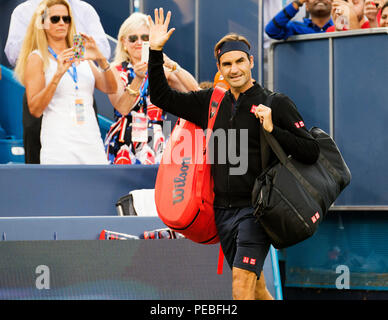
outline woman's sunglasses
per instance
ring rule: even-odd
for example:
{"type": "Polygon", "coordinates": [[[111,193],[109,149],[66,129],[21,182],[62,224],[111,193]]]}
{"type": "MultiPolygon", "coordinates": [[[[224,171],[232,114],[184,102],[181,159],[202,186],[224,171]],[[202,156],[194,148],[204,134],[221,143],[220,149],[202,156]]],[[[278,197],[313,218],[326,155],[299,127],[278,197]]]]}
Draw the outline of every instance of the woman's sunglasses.
{"type": "MultiPolygon", "coordinates": [[[[137,41],[138,41],[139,37],[138,35],[130,35],[128,38],[129,42],[133,43],[137,41]]],[[[143,34],[141,35],[140,36],[141,40],[144,41],[149,41],[149,35],[147,34],[143,34]]]]}
{"type": "Polygon", "coordinates": [[[71,17],[67,15],[68,16],[59,16],[55,15],[50,17],[50,20],[52,24],[57,24],[60,20],[62,17],[62,21],[66,24],[69,24],[71,21],[71,17]]]}

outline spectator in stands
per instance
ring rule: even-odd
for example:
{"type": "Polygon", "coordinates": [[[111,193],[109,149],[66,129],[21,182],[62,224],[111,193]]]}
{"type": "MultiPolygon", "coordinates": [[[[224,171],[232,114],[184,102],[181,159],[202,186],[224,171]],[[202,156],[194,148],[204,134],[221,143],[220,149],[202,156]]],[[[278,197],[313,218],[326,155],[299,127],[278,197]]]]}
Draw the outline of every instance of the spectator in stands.
{"type": "MultiPolygon", "coordinates": [[[[142,45],[149,40],[149,25],[147,16],[136,11],[122,23],[117,39],[118,39],[114,60],[112,64],[118,83],[119,88],[116,94],[109,95],[110,100],[115,109],[114,114],[116,122],[111,127],[105,140],[106,151],[109,162],[115,164],[133,164],[137,163],[146,164],[154,164],[160,162],[165,143],[165,139],[162,129],[163,122],[166,118],[165,113],[150,102],[148,86],[147,62],[142,59],[142,45]],[[144,121],[142,127],[134,129],[133,123],[137,121],[144,121]]],[[[166,76],[170,85],[175,89],[181,91],[199,90],[199,85],[190,73],[183,69],[174,61],[164,55],[164,64],[166,76]]]]}
{"type": "MultiPolygon", "coordinates": [[[[79,0],[67,0],[72,10],[72,11],[77,32],[81,32],[89,35],[93,37],[104,56],[109,60],[110,56],[111,50],[99,17],[95,9],[87,2],[79,0]]],[[[43,0],[27,0],[16,7],[12,13],[11,18],[8,36],[4,51],[10,64],[14,66],[19,55],[22,44],[27,28],[32,16],[39,4],[43,0]]]]}
{"type": "Polygon", "coordinates": [[[364,7],[364,11],[365,15],[369,22],[369,27],[372,28],[379,27],[380,25],[381,13],[384,2],[383,0],[366,0],[365,3],[364,7]]]}
{"type": "MultiPolygon", "coordinates": [[[[5,52],[9,62],[13,66],[15,66],[28,25],[34,12],[42,0],[27,0],[16,7],[12,13],[11,18],[8,36],[5,48],[5,52]]],[[[94,8],[88,2],[77,0],[67,0],[72,9],[76,30],[92,36],[106,58],[110,59],[110,47],[98,15],[94,8]]],[[[40,151],[41,147],[40,140],[41,118],[36,118],[30,114],[26,97],[24,94],[23,103],[23,138],[25,153],[25,162],[39,164],[40,162],[40,151]]],[[[94,101],[93,107],[97,113],[97,108],[94,101]]]]}
{"type": "Polygon", "coordinates": [[[350,0],[346,1],[334,0],[332,8],[332,15],[335,22],[335,26],[331,27],[327,30],[328,32],[337,31],[344,31],[348,30],[361,29],[374,28],[379,26],[379,22],[381,17],[381,8],[383,4],[383,0],[350,0]]]}
{"type": "Polygon", "coordinates": [[[30,113],[37,118],[43,115],[42,119],[40,160],[42,164],[107,164],[100,132],[94,111],[92,106],[94,87],[106,93],[113,93],[117,91],[117,83],[109,64],[92,37],[82,33],[85,49],[84,58],[76,58],[72,47],[75,30],[74,20],[70,6],[66,0],[45,0],[38,7],[33,16],[27,29],[15,70],[15,74],[19,81],[25,86],[27,99],[30,113]],[[94,63],[98,63],[98,69],[94,63]]]}
{"type": "Polygon", "coordinates": [[[304,34],[325,32],[329,27],[333,25],[333,22],[330,15],[331,13],[331,8],[332,0],[297,0],[299,1],[294,1],[281,10],[265,27],[265,31],[268,36],[274,39],[286,39],[290,36],[304,34]],[[306,12],[309,12],[311,18],[304,18],[302,22],[290,20],[299,12],[297,11],[306,3],[306,12]]]}
{"type": "Polygon", "coordinates": [[[381,11],[381,16],[380,23],[380,27],[388,27],[388,2],[387,2],[382,6],[381,11]]]}
{"type": "Polygon", "coordinates": [[[334,22],[334,26],[328,28],[327,32],[340,31],[352,30],[359,29],[365,29],[370,27],[369,22],[364,15],[364,0],[334,0],[332,6],[332,17],[334,22]]]}

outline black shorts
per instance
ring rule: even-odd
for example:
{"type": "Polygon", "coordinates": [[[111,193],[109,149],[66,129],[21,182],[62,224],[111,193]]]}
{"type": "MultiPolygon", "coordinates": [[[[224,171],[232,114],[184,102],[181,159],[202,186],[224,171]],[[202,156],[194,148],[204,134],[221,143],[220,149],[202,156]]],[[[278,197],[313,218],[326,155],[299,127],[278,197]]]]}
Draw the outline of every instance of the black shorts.
{"type": "Polygon", "coordinates": [[[239,208],[215,208],[215,218],[222,249],[230,268],[235,267],[255,272],[259,279],[264,263],[264,261],[268,253],[270,245],[270,239],[260,224],[253,215],[253,207],[239,208]]]}

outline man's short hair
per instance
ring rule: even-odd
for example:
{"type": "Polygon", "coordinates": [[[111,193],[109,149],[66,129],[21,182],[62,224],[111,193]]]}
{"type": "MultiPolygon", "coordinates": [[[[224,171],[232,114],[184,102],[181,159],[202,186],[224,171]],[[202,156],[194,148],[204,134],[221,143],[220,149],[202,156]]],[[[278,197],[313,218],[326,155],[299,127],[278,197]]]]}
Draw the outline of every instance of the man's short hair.
{"type": "MultiPolygon", "coordinates": [[[[220,50],[225,43],[227,42],[240,41],[244,43],[250,50],[251,46],[249,42],[245,37],[235,33],[230,33],[226,35],[215,45],[214,50],[214,54],[217,61],[218,63],[219,61],[219,54],[220,50]]],[[[247,52],[248,58],[249,60],[249,55],[247,52]]]]}
{"type": "Polygon", "coordinates": [[[381,14],[383,10],[388,7],[388,1],[386,1],[383,5],[381,9],[381,14]]]}

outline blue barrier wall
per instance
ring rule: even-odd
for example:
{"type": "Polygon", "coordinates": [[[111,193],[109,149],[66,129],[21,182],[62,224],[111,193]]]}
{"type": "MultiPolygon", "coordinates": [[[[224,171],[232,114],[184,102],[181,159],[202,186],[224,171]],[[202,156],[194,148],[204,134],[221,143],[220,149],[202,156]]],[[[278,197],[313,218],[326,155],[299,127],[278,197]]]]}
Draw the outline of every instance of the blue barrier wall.
{"type": "MultiPolygon", "coordinates": [[[[196,294],[190,285],[183,285],[187,279],[187,267],[174,263],[176,269],[166,266],[173,260],[170,256],[175,255],[181,259],[200,261],[201,268],[190,262],[190,266],[196,270],[190,273],[194,280],[196,272],[203,269],[208,279],[211,271],[216,275],[218,245],[206,246],[197,244],[184,240],[145,240],[127,241],[122,245],[115,241],[93,242],[83,242],[79,240],[96,240],[103,229],[138,236],[144,232],[166,227],[158,217],[118,217],[114,206],[118,198],[132,190],[154,187],[158,166],[54,166],[32,165],[1,165],[0,170],[0,201],[2,205],[0,211],[0,251],[5,258],[0,261],[0,270],[14,270],[4,273],[0,278],[0,297],[11,299],[128,299],[135,298],[154,299],[166,299],[199,298],[228,299],[231,290],[222,289],[223,295],[212,295],[219,286],[230,285],[230,271],[224,259],[224,273],[214,284],[211,292],[196,294]],[[24,280],[14,281],[14,274],[26,274],[26,264],[30,269],[36,267],[34,257],[41,257],[41,250],[47,253],[53,250],[54,254],[45,255],[49,260],[42,259],[37,265],[46,264],[58,271],[58,264],[66,271],[55,277],[53,290],[43,292],[37,291],[33,284],[25,285],[24,280]],[[115,276],[112,272],[112,264],[115,260],[114,269],[128,268],[128,261],[123,262],[123,245],[127,254],[140,254],[131,263],[132,274],[137,280],[144,279],[163,289],[159,292],[154,290],[149,291],[128,282],[128,276],[115,276]],[[74,281],[69,282],[66,274],[73,272],[74,262],[79,263],[81,257],[91,264],[87,268],[83,262],[81,269],[87,270],[84,277],[80,276],[74,281]],[[186,288],[186,292],[176,295],[175,285],[169,282],[160,284],[163,278],[171,276],[175,278],[181,273],[186,275],[185,280],[180,279],[175,283],[186,288]],[[156,258],[158,273],[148,267],[153,266],[156,258]],[[205,258],[210,249],[212,260],[205,258]],[[10,259],[8,252],[18,252],[10,259]],[[78,240],[72,241],[40,241],[42,240],[78,240]],[[18,254],[26,249],[29,254],[18,254]],[[72,261],[64,265],[60,261],[72,261]],[[143,250],[137,250],[138,246],[142,246],[143,250]],[[156,252],[163,255],[158,258],[156,252]],[[184,251],[178,249],[183,245],[184,251]],[[219,280],[225,281],[222,285],[219,280]],[[100,281],[104,281],[103,287],[100,281]]],[[[269,290],[275,298],[282,299],[277,253],[272,249],[265,262],[264,272],[269,290]]]]}
{"type": "Polygon", "coordinates": [[[157,166],[143,166],[139,165],[127,166],[90,166],[20,165],[0,165],[0,201],[1,205],[0,216],[4,217],[39,216],[108,216],[117,215],[115,205],[118,199],[133,190],[140,189],[154,189],[157,170],[157,166]]]}
{"type": "Polygon", "coordinates": [[[330,130],[329,115],[329,55],[327,39],[292,42],[277,43],[274,49],[273,66],[273,90],[287,94],[295,103],[300,111],[301,111],[306,124],[310,126],[318,126],[327,132],[330,130]]]}
{"type": "MultiPolygon", "coordinates": [[[[32,299],[45,300],[176,300],[231,300],[231,271],[225,267],[222,275],[217,274],[218,245],[206,246],[193,243],[187,240],[172,240],[84,241],[0,241],[0,300],[28,300],[32,299]],[[42,289],[42,284],[41,278],[42,272],[37,266],[43,267],[49,280],[42,289]]],[[[158,301],[150,302],[146,309],[141,301],[124,301],[125,305],[131,314],[143,308],[141,312],[149,315],[152,307],[158,306],[158,301]]],[[[194,308],[185,314],[194,314],[194,308]]]]}
{"type": "MultiPolygon", "coordinates": [[[[43,216],[25,217],[0,217],[0,241],[27,241],[50,240],[97,240],[103,230],[111,231],[136,236],[140,236],[145,231],[149,231],[167,227],[158,217],[124,216],[113,215],[116,209],[112,209],[112,215],[94,216],[88,216],[86,212],[84,216],[63,216],[57,217],[54,213],[50,216],[42,217],[43,216]]],[[[64,198],[64,202],[57,202],[57,206],[62,206],[68,200],[64,198]]],[[[93,209],[92,204],[89,209],[93,209]]],[[[17,207],[17,212],[20,212],[17,207]]]]}
{"type": "Polygon", "coordinates": [[[343,147],[343,155],[347,160],[353,176],[352,183],[339,200],[337,205],[358,205],[362,206],[375,205],[388,206],[388,137],[385,133],[388,118],[386,80],[388,76],[388,31],[386,33],[366,35],[360,35],[348,38],[337,39],[333,42],[334,50],[333,60],[334,64],[334,136],[338,144],[343,147]],[[375,48],[372,56],[370,48],[375,48]]]}
{"type": "Polygon", "coordinates": [[[388,111],[386,104],[388,93],[385,87],[388,74],[386,66],[388,62],[388,37],[386,28],[341,33],[299,36],[284,42],[275,42],[272,48],[270,85],[273,89],[287,94],[296,104],[308,127],[317,126],[332,134],[342,153],[352,173],[352,180],[334,204],[339,207],[388,207],[388,165],[388,139],[384,132],[388,111]]]}

